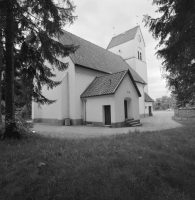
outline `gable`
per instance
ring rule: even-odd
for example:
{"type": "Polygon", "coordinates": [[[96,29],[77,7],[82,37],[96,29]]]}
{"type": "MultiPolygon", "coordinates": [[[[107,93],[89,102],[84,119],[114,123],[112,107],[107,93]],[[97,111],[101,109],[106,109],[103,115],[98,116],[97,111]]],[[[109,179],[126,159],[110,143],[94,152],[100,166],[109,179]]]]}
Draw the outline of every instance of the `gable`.
{"type": "Polygon", "coordinates": [[[139,28],[136,33],[135,37],[138,41],[138,35],[139,35],[141,39],[141,43],[143,43],[144,48],[146,46],[145,43],[143,35],[141,30],[140,27],[139,28]]]}
{"type": "Polygon", "coordinates": [[[139,97],[142,95],[140,93],[129,70],[127,71],[123,71],[115,73],[115,74],[98,77],[95,78],[92,82],[81,95],[81,98],[91,97],[98,96],[113,94],[114,94],[123,80],[126,74],[128,74],[139,97]]]}

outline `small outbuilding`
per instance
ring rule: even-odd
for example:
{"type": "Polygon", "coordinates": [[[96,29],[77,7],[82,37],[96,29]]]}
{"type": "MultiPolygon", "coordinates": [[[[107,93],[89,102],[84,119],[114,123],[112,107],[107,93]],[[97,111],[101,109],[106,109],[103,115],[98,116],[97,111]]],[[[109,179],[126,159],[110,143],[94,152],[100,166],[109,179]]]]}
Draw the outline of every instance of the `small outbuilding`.
{"type": "Polygon", "coordinates": [[[85,120],[87,124],[91,124],[97,126],[107,125],[114,127],[120,127],[125,125],[125,119],[132,118],[139,119],[139,98],[141,95],[133,78],[129,70],[127,70],[108,75],[95,78],[92,82],[81,95],[83,101],[84,107],[83,105],[85,116],[85,120]]]}

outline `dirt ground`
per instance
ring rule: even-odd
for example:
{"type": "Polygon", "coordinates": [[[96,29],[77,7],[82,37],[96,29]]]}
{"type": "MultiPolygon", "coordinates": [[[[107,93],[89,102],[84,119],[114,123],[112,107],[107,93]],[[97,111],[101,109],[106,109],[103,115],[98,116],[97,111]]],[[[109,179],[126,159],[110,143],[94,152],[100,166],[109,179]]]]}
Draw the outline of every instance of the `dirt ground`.
{"type": "Polygon", "coordinates": [[[173,111],[154,111],[152,117],[149,117],[141,119],[142,126],[140,127],[134,127],[112,128],[102,127],[80,126],[60,126],[52,124],[38,123],[34,124],[34,126],[33,130],[45,136],[57,137],[62,138],[86,138],[90,137],[107,136],[111,135],[128,133],[136,130],[141,132],[148,131],[152,131],[170,129],[175,128],[183,126],[182,125],[172,120],[172,116],[174,115],[173,111]]]}

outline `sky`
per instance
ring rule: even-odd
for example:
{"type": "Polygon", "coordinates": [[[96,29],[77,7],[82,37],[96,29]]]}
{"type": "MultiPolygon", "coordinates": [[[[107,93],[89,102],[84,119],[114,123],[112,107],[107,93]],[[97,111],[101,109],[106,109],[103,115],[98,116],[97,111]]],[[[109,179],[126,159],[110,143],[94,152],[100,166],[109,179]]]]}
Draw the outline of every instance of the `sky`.
{"type": "Polygon", "coordinates": [[[155,48],[158,42],[152,37],[152,33],[149,33],[148,28],[145,27],[142,21],[144,15],[148,14],[153,17],[159,16],[159,14],[155,12],[157,9],[156,5],[152,5],[152,0],[73,0],[74,4],[76,7],[74,15],[78,17],[75,22],[71,25],[67,25],[64,29],[101,47],[106,48],[110,41],[113,36],[124,32],[138,25],[140,26],[145,41],[146,47],[146,57],[148,78],[148,82],[149,94],[154,100],[163,96],[164,95],[170,95],[170,93],[166,87],[166,82],[162,77],[161,68],[161,64],[162,60],[158,60],[155,54],[156,50],[155,48]]]}

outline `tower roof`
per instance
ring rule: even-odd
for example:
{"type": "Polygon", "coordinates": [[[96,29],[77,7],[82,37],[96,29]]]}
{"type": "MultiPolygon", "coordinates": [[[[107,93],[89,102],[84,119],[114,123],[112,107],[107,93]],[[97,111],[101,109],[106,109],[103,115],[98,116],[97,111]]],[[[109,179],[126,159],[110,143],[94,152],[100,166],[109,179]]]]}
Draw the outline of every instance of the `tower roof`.
{"type": "Polygon", "coordinates": [[[140,26],[137,26],[125,32],[114,37],[113,37],[108,46],[107,49],[109,49],[116,46],[131,40],[135,38],[137,31],[139,27],[140,26]]]}

